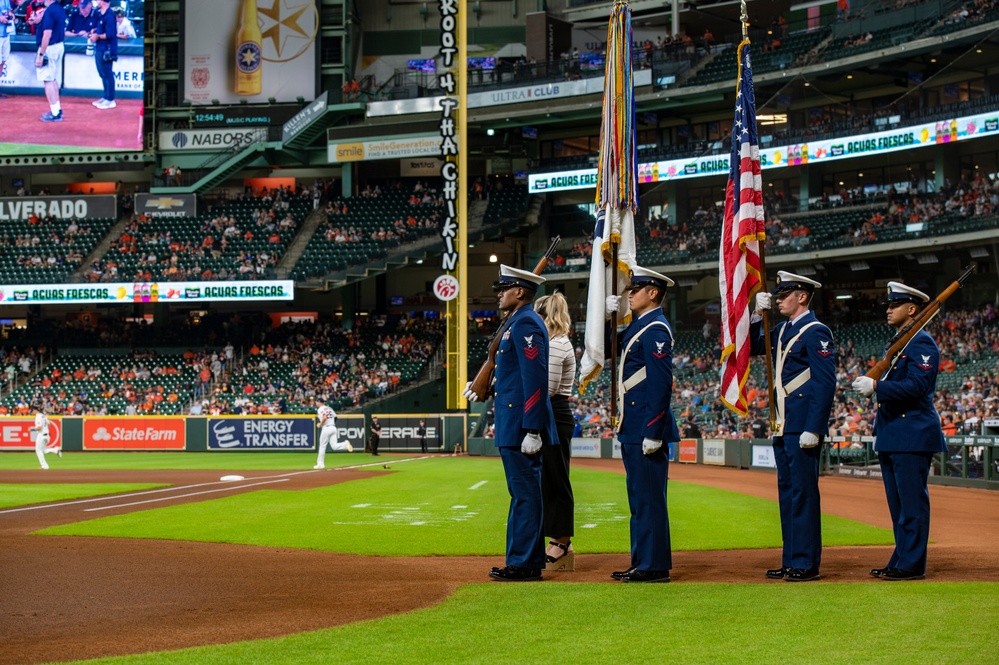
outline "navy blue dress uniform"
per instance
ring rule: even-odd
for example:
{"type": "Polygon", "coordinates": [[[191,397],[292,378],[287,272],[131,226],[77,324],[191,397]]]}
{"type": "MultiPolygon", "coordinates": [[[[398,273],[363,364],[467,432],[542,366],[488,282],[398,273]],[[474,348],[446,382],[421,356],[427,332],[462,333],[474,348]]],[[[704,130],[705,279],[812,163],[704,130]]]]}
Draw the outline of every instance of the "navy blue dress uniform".
{"type": "MultiPolygon", "coordinates": [[[[507,527],[506,564],[515,571],[514,577],[490,575],[498,579],[539,579],[546,562],[542,527],[543,513],[540,444],[535,454],[524,454],[522,444],[529,433],[538,433],[545,444],[560,445],[548,390],[548,375],[549,343],[546,324],[530,305],[518,307],[511,313],[497,349],[494,390],[495,442],[502,460],[511,499],[507,527]]],[[[533,273],[501,265],[500,280],[493,287],[498,291],[513,287],[522,287],[534,292],[545,279],[533,273]]]]}
{"type": "MultiPolygon", "coordinates": [[[[878,405],[874,428],[875,440],[874,448],[878,455],[894,532],[895,548],[885,568],[872,570],[872,575],[886,579],[917,579],[925,576],[929,531],[930,509],[927,479],[933,454],[947,451],[939,416],[934,406],[935,385],[940,361],[939,349],[931,336],[924,331],[916,333],[884,375],[870,386],[877,394],[878,405]]],[[[891,307],[913,303],[921,308],[930,300],[927,294],[896,282],[889,282],[886,304],[891,307]]],[[[864,384],[859,378],[854,384],[855,389],[864,384]]]]}
{"type": "MultiPolygon", "coordinates": [[[[630,510],[631,570],[612,575],[624,581],[669,581],[669,572],[672,568],[671,545],[667,505],[668,443],[680,441],[678,428],[671,409],[673,379],[672,356],[674,339],[671,328],[660,306],[655,306],[632,321],[621,339],[622,351],[618,372],[618,412],[621,418],[618,433],[626,475],[626,483],[630,510]],[[653,452],[646,455],[644,442],[651,440],[663,444],[653,452]]],[[[654,285],[663,293],[674,282],[662,274],[635,266],[631,276],[631,289],[654,285]]]]}
{"type": "MultiPolygon", "coordinates": [[[[828,430],[828,423],[836,388],[836,353],[832,335],[828,327],[820,322],[810,309],[774,327],[769,336],[775,367],[775,386],[770,398],[775,401],[778,429],[774,433],[773,448],[778,477],[779,508],[783,543],[781,568],[767,571],[767,577],[801,581],[818,579],[822,551],[820,497],[818,484],[821,443],[828,430]],[[801,441],[804,433],[808,441],[801,441]]],[[[801,291],[811,294],[822,285],[815,280],[780,270],[773,295],[801,291]]],[[[763,321],[754,316],[750,328],[751,354],[765,354],[763,321]]]]}

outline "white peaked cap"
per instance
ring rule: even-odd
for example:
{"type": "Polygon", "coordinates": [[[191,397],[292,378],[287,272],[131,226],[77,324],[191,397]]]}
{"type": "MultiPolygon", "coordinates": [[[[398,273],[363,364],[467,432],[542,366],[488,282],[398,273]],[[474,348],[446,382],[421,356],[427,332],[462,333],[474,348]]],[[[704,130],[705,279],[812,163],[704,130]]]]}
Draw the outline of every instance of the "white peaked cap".
{"type": "Polygon", "coordinates": [[[499,281],[494,285],[494,289],[514,287],[518,286],[530,289],[536,291],[538,287],[546,281],[545,278],[532,272],[515,268],[501,264],[499,281]]]}
{"type": "Polygon", "coordinates": [[[887,294],[886,303],[899,302],[910,302],[921,305],[929,302],[930,298],[926,293],[901,283],[892,281],[887,284],[887,294]]]}
{"type": "Polygon", "coordinates": [[[782,270],[778,271],[776,285],[773,291],[774,293],[795,290],[802,290],[812,292],[817,288],[823,286],[818,281],[782,270]]]}
{"type": "Polygon", "coordinates": [[[674,286],[674,281],[668,277],[652,270],[635,265],[631,272],[631,284],[635,286],[647,284],[651,284],[663,288],[674,286]]]}

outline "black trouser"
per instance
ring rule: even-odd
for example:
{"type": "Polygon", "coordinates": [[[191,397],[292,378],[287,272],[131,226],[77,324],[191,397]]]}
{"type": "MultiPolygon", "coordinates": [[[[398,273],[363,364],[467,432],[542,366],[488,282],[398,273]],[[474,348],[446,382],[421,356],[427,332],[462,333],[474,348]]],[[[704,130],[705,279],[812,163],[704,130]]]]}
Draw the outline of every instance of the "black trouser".
{"type": "Polygon", "coordinates": [[[427,442],[426,438],[421,438],[420,440],[421,448],[421,452],[423,453],[427,453],[428,451],[427,446],[427,442]]]}
{"type": "Polygon", "coordinates": [[[374,455],[378,454],[378,450],[380,438],[380,435],[372,434],[370,438],[370,452],[374,455]]]}
{"type": "Polygon", "coordinates": [[[574,499],[569,474],[572,435],[575,427],[575,423],[567,395],[554,395],[551,399],[559,441],[559,446],[544,444],[542,450],[543,533],[552,538],[574,536],[574,499]]]}
{"type": "Polygon", "coordinates": [[[103,60],[104,53],[111,51],[104,49],[97,49],[95,55],[95,62],[98,73],[102,81],[103,89],[103,98],[112,102],[115,98],[115,83],[113,71],[113,62],[103,60]]]}

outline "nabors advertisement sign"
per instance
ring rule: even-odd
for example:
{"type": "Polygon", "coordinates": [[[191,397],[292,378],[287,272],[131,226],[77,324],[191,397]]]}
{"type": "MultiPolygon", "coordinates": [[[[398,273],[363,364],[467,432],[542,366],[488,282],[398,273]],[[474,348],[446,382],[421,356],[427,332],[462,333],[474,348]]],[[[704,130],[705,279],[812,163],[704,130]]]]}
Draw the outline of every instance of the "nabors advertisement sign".
{"type": "Polygon", "coordinates": [[[185,418],[181,417],[170,418],[166,417],[101,417],[97,418],[85,418],[83,425],[83,450],[184,450],[186,446],[185,418]]]}
{"type": "MultiPolygon", "coordinates": [[[[25,418],[12,417],[0,419],[0,450],[8,451],[29,450],[34,450],[35,443],[31,436],[30,430],[34,425],[34,418],[23,417],[25,418]]],[[[60,446],[62,439],[62,420],[55,417],[50,417],[50,441],[49,446],[60,446]]]]}

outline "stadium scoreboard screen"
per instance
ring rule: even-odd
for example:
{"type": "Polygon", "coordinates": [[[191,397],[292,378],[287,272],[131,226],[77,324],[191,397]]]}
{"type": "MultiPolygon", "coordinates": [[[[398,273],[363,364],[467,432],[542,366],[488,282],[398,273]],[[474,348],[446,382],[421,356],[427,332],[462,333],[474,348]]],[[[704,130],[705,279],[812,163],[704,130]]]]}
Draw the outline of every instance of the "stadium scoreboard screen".
{"type": "Polygon", "coordinates": [[[144,49],[144,3],[111,0],[108,12],[112,13],[118,34],[112,51],[105,41],[87,37],[101,13],[96,1],[82,0],[77,3],[55,3],[55,9],[33,6],[30,15],[19,7],[0,28],[9,42],[10,53],[0,75],[0,91],[8,96],[3,101],[4,120],[0,125],[0,153],[5,155],[110,151],[139,151],[143,149],[144,49]],[[66,31],[62,42],[53,44],[41,67],[36,67],[40,36],[38,29],[49,10],[66,31]],[[55,120],[43,120],[44,114],[53,114],[55,108],[46,97],[46,85],[58,90],[60,116],[55,120]],[[107,95],[104,83],[110,72],[113,82],[113,104],[98,105],[107,95]],[[42,81],[47,77],[53,78],[48,84],[42,81]]]}

